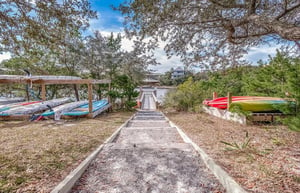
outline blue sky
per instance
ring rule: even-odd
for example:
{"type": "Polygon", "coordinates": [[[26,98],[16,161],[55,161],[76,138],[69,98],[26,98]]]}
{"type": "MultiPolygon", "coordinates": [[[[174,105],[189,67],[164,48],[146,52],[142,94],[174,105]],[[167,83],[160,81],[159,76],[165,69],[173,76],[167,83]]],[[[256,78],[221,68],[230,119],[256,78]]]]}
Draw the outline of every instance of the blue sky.
{"type": "MultiPolygon", "coordinates": [[[[89,35],[93,34],[94,31],[98,30],[104,35],[108,35],[112,32],[123,32],[123,25],[122,27],[123,18],[121,14],[117,11],[112,10],[111,5],[117,6],[126,0],[90,0],[91,5],[93,10],[97,11],[98,19],[94,19],[90,21],[90,26],[84,34],[89,35]]],[[[158,66],[151,66],[150,68],[159,72],[167,72],[171,67],[175,68],[182,65],[178,57],[173,57],[169,60],[161,47],[156,50],[155,55],[158,62],[162,64],[158,66]]],[[[268,59],[268,55],[274,55],[279,46],[271,46],[264,46],[252,48],[247,56],[245,56],[246,59],[254,64],[261,59],[265,61],[268,59]]],[[[132,46],[132,42],[126,39],[122,40],[122,48],[125,50],[130,50],[132,46]]],[[[0,62],[5,59],[11,58],[9,53],[3,53],[0,57],[0,62]]]]}
{"type": "Polygon", "coordinates": [[[122,26],[123,18],[120,12],[112,10],[111,5],[116,6],[116,7],[124,1],[125,0],[90,0],[91,5],[93,10],[97,11],[98,19],[94,19],[91,21],[91,25],[90,30],[95,30],[106,31],[121,32],[122,30],[122,26]]]}

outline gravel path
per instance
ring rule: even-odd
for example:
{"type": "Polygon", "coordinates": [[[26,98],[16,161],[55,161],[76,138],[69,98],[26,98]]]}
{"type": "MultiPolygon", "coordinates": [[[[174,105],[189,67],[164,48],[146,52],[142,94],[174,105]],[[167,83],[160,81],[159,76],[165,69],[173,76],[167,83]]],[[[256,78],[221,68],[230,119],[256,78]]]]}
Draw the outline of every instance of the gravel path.
{"type": "Polygon", "coordinates": [[[220,184],[206,167],[191,145],[184,143],[175,128],[170,127],[164,118],[161,113],[152,111],[142,111],[137,113],[133,120],[126,127],[122,128],[121,132],[114,142],[106,145],[81,178],[73,188],[71,192],[76,193],[90,193],[94,192],[103,193],[136,193],[149,192],[154,193],[158,192],[173,193],[217,193],[226,192],[220,184]],[[155,117],[153,120],[148,117],[155,117]]]}

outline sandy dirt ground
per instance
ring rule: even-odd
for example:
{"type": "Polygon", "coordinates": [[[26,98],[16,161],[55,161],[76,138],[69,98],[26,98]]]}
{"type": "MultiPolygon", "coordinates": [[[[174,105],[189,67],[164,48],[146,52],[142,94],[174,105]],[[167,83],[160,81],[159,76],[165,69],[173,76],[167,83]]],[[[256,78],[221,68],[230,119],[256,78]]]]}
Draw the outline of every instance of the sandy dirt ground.
{"type": "Polygon", "coordinates": [[[204,113],[164,113],[177,125],[196,143],[202,148],[240,184],[249,192],[266,193],[293,193],[300,192],[300,132],[291,131],[284,126],[268,124],[252,125],[243,125],[220,119],[204,113]]]}
{"type": "Polygon", "coordinates": [[[120,126],[132,115],[132,112],[119,112],[117,113],[102,114],[94,119],[88,119],[84,118],[71,120],[60,120],[62,121],[45,120],[36,122],[22,121],[0,121],[0,192],[3,193],[37,193],[35,192],[44,193],[49,192],[88,156],[92,152],[101,144],[120,126]]]}

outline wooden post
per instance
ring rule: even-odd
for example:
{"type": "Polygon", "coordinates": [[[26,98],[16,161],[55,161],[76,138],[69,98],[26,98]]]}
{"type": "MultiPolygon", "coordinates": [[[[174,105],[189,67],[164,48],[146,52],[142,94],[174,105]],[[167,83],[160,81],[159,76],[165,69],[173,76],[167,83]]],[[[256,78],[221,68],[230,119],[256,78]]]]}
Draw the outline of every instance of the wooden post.
{"type": "Polygon", "coordinates": [[[29,84],[27,84],[26,87],[26,95],[27,101],[30,101],[29,86],[29,84]]]}
{"type": "Polygon", "coordinates": [[[227,103],[227,110],[229,110],[230,106],[230,105],[232,102],[232,93],[228,92],[227,98],[228,96],[227,103]]]}
{"type": "MultiPolygon", "coordinates": [[[[112,104],[111,105],[108,109],[108,112],[112,112],[113,110],[113,106],[110,95],[108,95],[108,103],[112,104]]],[[[108,86],[110,87],[108,87],[108,91],[111,91],[111,84],[110,82],[108,86]]]]}
{"type": "Polygon", "coordinates": [[[93,96],[91,95],[93,94],[92,91],[92,85],[90,82],[88,85],[88,94],[89,108],[89,113],[92,113],[93,108],[92,99],[93,96]]]}
{"type": "Polygon", "coordinates": [[[41,92],[41,97],[44,102],[46,99],[46,86],[43,82],[43,84],[41,84],[42,89],[41,92]]]}
{"type": "MultiPolygon", "coordinates": [[[[109,95],[108,96],[108,103],[111,103],[111,99],[109,95]]],[[[112,90],[111,89],[111,83],[109,83],[109,86],[108,91],[112,90]]]]}
{"type": "Polygon", "coordinates": [[[218,97],[218,96],[217,92],[213,92],[213,99],[219,98],[218,97]]]}
{"type": "Polygon", "coordinates": [[[79,101],[80,99],[79,100],[78,86],[77,84],[74,84],[74,88],[76,100],[79,101]]]}

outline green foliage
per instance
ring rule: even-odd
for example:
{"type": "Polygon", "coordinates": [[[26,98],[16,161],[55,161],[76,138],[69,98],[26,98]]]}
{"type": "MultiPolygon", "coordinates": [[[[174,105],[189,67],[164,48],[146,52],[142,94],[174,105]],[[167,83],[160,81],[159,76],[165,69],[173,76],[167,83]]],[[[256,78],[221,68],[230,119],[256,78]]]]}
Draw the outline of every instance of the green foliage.
{"type": "Polygon", "coordinates": [[[246,132],[245,137],[242,143],[238,144],[237,142],[231,142],[219,141],[222,143],[226,145],[226,147],[227,145],[226,150],[232,151],[233,150],[238,150],[242,151],[249,147],[249,146],[251,139],[250,137],[249,139],[249,135],[247,131],[246,132]]]}
{"type": "Polygon", "coordinates": [[[247,117],[248,117],[252,114],[251,113],[250,111],[246,111],[242,110],[241,105],[239,104],[232,103],[230,106],[229,111],[235,113],[237,113],[239,115],[243,115],[247,117]]]}
{"type": "Polygon", "coordinates": [[[184,83],[178,86],[176,91],[170,92],[168,94],[166,98],[165,105],[171,107],[175,108],[180,111],[181,110],[186,111],[188,110],[195,111],[197,108],[202,102],[206,96],[207,93],[203,90],[203,86],[204,82],[200,81],[193,81],[193,77],[189,77],[184,83]]]}
{"type": "Polygon", "coordinates": [[[172,70],[165,72],[165,74],[160,77],[159,82],[160,80],[160,85],[169,86],[173,85],[172,79],[171,78],[172,74],[172,70]]]}
{"type": "MultiPolygon", "coordinates": [[[[292,130],[299,131],[300,125],[300,107],[299,103],[300,99],[300,57],[292,57],[282,52],[277,51],[276,56],[270,58],[269,63],[264,63],[260,61],[258,66],[244,66],[231,68],[207,73],[202,73],[201,76],[196,76],[194,81],[192,77],[189,78],[183,83],[178,86],[176,91],[172,92],[167,95],[165,105],[169,107],[173,107],[178,110],[195,110],[205,98],[211,98],[212,92],[217,92],[219,96],[226,96],[229,91],[235,96],[266,96],[286,98],[289,102],[287,105],[276,105],[275,108],[286,114],[293,114],[296,116],[286,118],[285,122],[292,130]]],[[[230,110],[248,116],[249,112],[242,111],[238,106],[232,105],[230,110]]]]}
{"type": "Polygon", "coordinates": [[[114,101],[118,98],[122,100],[121,108],[125,107],[125,109],[129,110],[133,109],[131,108],[136,105],[135,98],[138,96],[139,92],[135,91],[137,84],[132,81],[127,75],[118,75],[112,82],[112,87],[111,91],[108,92],[108,94],[112,99],[112,101],[114,101]]]}
{"type": "Polygon", "coordinates": [[[298,114],[294,117],[290,117],[284,120],[284,123],[288,125],[291,130],[295,131],[300,132],[300,116],[298,111],[298,114]]]}

